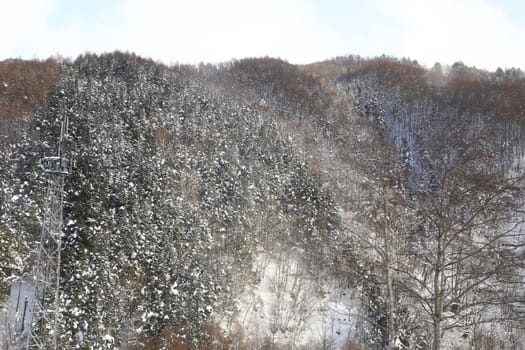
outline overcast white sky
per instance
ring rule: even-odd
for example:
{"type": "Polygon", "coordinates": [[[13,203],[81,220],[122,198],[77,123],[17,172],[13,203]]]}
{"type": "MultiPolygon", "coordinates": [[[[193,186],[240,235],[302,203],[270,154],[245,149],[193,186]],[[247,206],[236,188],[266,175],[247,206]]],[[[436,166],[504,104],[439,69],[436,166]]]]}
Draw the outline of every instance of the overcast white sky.
{"type": "Polygon", "coordinates": [[[263,0],[259,1],[237,0],[0,0],[0,60],[8,58],[45,58],[56,54],[73,58],[82,53],[91,52],[129,51],[167,63],[221,62],[236,58],[266,56],[280,57],[294,63],[308,63],[347,54],[357,54],[368,57],[384,54],[399,57],[409,57],[429,66],[438,61],[447,65],[457,61],[494,71],[499,66],[525,68],[525,0],[263,0]]]}

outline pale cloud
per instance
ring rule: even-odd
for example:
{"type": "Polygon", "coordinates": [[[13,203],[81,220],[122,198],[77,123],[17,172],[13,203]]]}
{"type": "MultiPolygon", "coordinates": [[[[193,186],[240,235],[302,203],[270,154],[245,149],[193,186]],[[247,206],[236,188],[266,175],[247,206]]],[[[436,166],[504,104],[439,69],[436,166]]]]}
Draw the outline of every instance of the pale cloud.
{"type": "Polygon", "coordinates": [[[13,53],[17,56],[26,56],[23,58],[31,58],[32,55],[37,55],[41,47],[47,44],[48,34],[48,25],[46,21],[48,15],[56,4],[56,0],[43,0],[39,1],[29,0],[18,0],[16,1],[2,1],[0,15],[0,58],[12,57],[13,53]]]}
{"type": "Polygon", "coordinates": [[[462,61],[468,65],[474,65],[478,67],[493,70],[500,66],[506,67],[511,66],[523,67],[525,60],[525,47],[518,42],[525,34],[523,29],[511,21],[504,9],[498,5],[481,0],[460,1],[448,0],[400,0],[396,1],[381,1],[384,12],[401,22],[403,29],[396,54],[402,56],[409,56],[430,65],[437,61],[450,64],[457,61],[462,61]]]}
{"type": "Polygon", "coordinates": [[[519,43],[525,35],[523,24],[515,21],[522,16],[509,16],[509,9],[489,0],[371,0],[364,2],[357,0],[271,0],[260,1],[238,0],[123,0],[67,3],[70,9],[78,4],[96,6],[89,17],[84,15],[80,6],[71,18],[64,11],[64,3],[71,0],[0,0],[0,60],[11,57],[44,58],[58,53],[66,57],[74,57],[85,52],[110,52],[116,50],[129,51],[167,63],[221,62],[235,58],[269,56],[282,58],[294,63],[306,63],[350,53],[372,56],[384,53],[400,57],[410,57],[428,65],[438,61],[449,64],[460,60],[467,64],[489,69],[512,66],[525,67],[525,46],[519,43]]]}
{"type": "Polygon", "coordinates": [[[55,12],[60,10],[59,0],[18,0],[16,1],[6,1],[2,3],[2,10],[0,14],[0,59],[21,57],[25,59],[38,58],[45,58],[55,55],[60,55],[73,58],[82,53],[89,51],[101,52],[115,50],[114,43],[111,39],[114,31],[113,22],[107,21],[94,21],[87,27],[82,23],[66,20],[64,26],[56,27],[49,20],[55,12]]]}
{"type": "Polygon", "coordinates": [[[156,0],[147,2],[134,0],[123,3],[122,12],[125,19],[123,31],[127,34],[125,40],[128,46],[137,51],[143,51],[152,56],[168,57],[172,60],[188,62],[210,61],[214,62],[250,56],[271,56],[285,58],[295,62],[305,62],[322,59],[326,53],[337,41],[337,35],[314,25],[314,14],[304,1],[292,1],[269,0],[257,2],[252,1],[232,0],[216,1],[212,0],[180,1],[156,0]]]}
{"type": "Polygon", "coordinates": [[[3,8],[0,29],[2,34],[0,44],[0,58],[21,56],[25,58],[38,57],[43,58],[58,53],[66,57],[73,57],[85,52],[105,52],[117,50],[129,51],[167,63],[180,62],[196,63],[201,61],[210,62],[226,61],[233,58],[269,56],[280,57],[295,63],[303,63],[324,59],[336,53],[343,54],[344,42],[339,34],[317,23],[315,9],[311,3],[300,0],[277,0],[255,1],[231,0],[127,0],[119,1],[109,15],[88,22],[65,18],[58,26],[49,19],[61,9],[58,0],[22,0],[10,2],[3,8]]]}

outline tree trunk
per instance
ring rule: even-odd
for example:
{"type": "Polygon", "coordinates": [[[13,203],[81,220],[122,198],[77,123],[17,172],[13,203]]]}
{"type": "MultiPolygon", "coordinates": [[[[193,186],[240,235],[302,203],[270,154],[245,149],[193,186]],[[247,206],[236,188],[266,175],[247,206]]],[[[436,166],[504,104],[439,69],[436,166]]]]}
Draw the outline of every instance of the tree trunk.
{"type": "Polygon", "coordinates": [[[387,287],[388,307],[388,311],[389,317],[388,322],[389,342],[388,349],[395,349],[395,336],[394,313],[394,298],[392,285],[392,281],[391,270],[389,265],[387,265],[386,270],[387,287]]]}
{"type": "Polygon", "coordinates": [[[390,237],[388,233],[388,218],[387,201],[386,194],[384,194],[383,197],[384,224],[383,228],[384,240],[384,260],[386,272],[387,299],[388,301],[388,349],[393,350],[395,347],[395,335],[394,312],[394,297],[392,283],[391,265],[390,246],[390,237]]]}
{"type": "Polygon", "coordinates": [[[436,315],[433,321],[434,325],[433,324],[434,341],[433,346],[433,350],[440,350],[441,348],[441,336],[442,328],[441,319],[436,315]]]}
{"type": "Polygon", "coordinates": [[[444,236],[442,232],[440,232],[438,238],[438,244],[434,278],[433,284],[434,294],[434,304],[433,327],[433,336],[434,340],[433,345],[433,350],[441,350],[442,331],[443,309],[443,287],[444,251],[443,253],[444,236]]]}

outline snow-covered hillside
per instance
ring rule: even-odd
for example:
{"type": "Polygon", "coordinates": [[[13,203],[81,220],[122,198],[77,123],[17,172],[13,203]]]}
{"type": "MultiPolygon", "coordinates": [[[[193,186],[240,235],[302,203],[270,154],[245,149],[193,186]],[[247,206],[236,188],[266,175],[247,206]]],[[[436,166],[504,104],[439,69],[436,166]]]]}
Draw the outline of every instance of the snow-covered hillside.
{"type": "Polygon", "coordinates": [[[34,267],[43,214],[46,180],[38,160],[56,152],[62,117],[70,119],[66,153],[76,164],[64,187],[64,229],[57,332],[61,349],[274,349],[524,349],[524,236],[521,229],[525,182],[523,178],[525,76],[520,70],[485,72],[459,64],[428,70],[414,62],[383,57],[369,60],[351,56],[299,67],[273,58],[237,60],[219,65],[165,66],[136,56],[118,53],[82,56],[73,61],[0,62],[0,296],[2,302],[0,341],[3,347],[13,330],[30,327],[14,314],[23,294],[32,288],[28,278],[34,267]]]}
{"type": "Polygon", "coordinates": [[[223,320],[222,327],[228,332],[242,331],[247,341],[258,348],[265,346],[298,348],[327,347],[341,349],[347,344],[358,339],[363,322],[358,293],[354,290],[342,287],[338,281],[333,281],[326,277],[309,271],[302,261],[303,252],[297,249],[283,249],[275,253],[261,251],[255,259],[252,271],[255,276],[254,284],[247,284],[237,300],[237,309],[231,318],[223,320]]]}

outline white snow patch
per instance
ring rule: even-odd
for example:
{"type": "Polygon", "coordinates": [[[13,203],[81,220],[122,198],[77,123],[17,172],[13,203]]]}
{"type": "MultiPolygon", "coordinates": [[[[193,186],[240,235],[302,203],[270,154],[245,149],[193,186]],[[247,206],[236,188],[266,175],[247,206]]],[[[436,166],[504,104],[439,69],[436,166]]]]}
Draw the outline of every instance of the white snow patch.
{"type": "Polygon", "coordinates": [[[354,291],[340,287],[334,282],[313,274],[303,266],[299,251],[289,250],[276,254],[260,253],[254,264],[253,272],[257,277],[257,284],[247,287],[238,298],[238,309],[233,321],[229,326],[223,325],[226,332],[240,328],[254,346],[261,346],[265,340],[272,339],[277,344],[297,347],[318,344],[331,344],[331,349],[343,349],[345,344],[356,336],[353,331],[357,326],[360,304],[354,291]]]}
{"type": "Polygon", "coordinates": [[[170,290],[170,294],[175,295],[179,295],[179,292],[177,288],[178,284],[176,282],[171,286],[170,290]]]}
{"type": "Polygon", "coordinates": [[[114,337],[110,336],[112,335],[107,334],[105,335],[104,335],[102,339],[107,342],[114,343],[114,337]]]}

